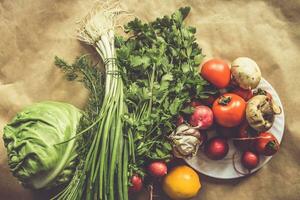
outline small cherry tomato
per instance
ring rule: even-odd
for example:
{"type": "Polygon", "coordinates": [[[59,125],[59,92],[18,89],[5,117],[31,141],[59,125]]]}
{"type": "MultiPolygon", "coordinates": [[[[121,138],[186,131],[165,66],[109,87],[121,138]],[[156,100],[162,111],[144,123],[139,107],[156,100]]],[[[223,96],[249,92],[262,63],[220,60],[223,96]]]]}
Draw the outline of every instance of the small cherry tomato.
{"type": "Polygon", "coordinates": [[[259,134],[257,139],[255,142],[256,151],[260,154],[267,156],[271,156],[275,154],[279,149],[279,143],[275,136],[272,134],[268,132],[263,132],[259,134]]]}
{"type": "Polygon", "coordinates": [[[229,146],[226,139],[225,139],[221,137],[214,137],[210,139],[209,139],[205,146],[205,150],[204,148],[207,157],[213,160],[219,160],[224,158],[227,154],[229,150],[229,146]]]}
{"type": "Polygon", "coordinates": [[[213,104],[212,110],[217,123],[225,127],[231,127],[238,126],[243,120],[245,116],[246,103],[244,99],[239,96],[235,94],[230,93],[226,93],[221,96],[217,99],[215,101],[213,104]]]}
{"type": "Polygon", "coordinates": [[[228,86],[230,81],[231,75],[229,64],[225,61],[220,59],[212,59],[210,60],[209,60],[202,65],[201,72],[201,76],[208,81],[214,85],[218,88],[224,88],[228,86]]]}
{"type": "Polygon", "coordinates": [[[251,151],[246,151],[242,154],[241,161],[242,165],[247,169],[251,170],[252,169],[256,168],[258,166],[259,162],[260,158],[259,160],[259,155],[258,155],[255,153],[251,151]]]}

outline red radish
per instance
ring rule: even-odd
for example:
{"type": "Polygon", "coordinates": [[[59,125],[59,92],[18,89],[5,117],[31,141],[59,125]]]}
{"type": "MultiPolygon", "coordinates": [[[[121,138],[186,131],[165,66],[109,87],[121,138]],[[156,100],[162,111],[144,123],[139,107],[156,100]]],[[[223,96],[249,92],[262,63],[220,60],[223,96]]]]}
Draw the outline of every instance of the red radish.
{"type": "Polygon", "coordinates": [[[227,154],[229,150],[229,147],[227,142],[226,139],[219,137],[212,137],[205,146],[205,152],[208,158],[215,160],[219,160],[224,158],[227,154]]]}
{"type": "Polygon", "coordinates": [[[259,156],[255,153],[251,151],[246,151],[242,154],[241,161],[241,162],[244,167],[249,170],[253,169],[257,167],[259,163],[259,156]]]}
{"type": "Polygon", "coordinates": [[[167,174],[167,166],[165,162],[161,161],[154,161],[156,162],[152,162],[148,167],[148,170],[151,175],[155,177],[161,177],[167,174]]]}
{"type": "Polygon", "coordinates": [[[142,178],[138,175],[133,175],[131,179],[131,184],[133,184],[129,187],[129,191],[132,192],[137,192],[141,190],[143,186],[142,178]]]}
{"type": "Polygon", "coordinates": [[[279,149],[279,143],[277,139],[276,139],[274,135],[268,132],[263,132],[259,134],[257,140],[256,138],[255,145],[256,151],[260,154],[267,156],[270,156],[275,154],[279,149]]]}
{"type": "Polygon", "coordinates": [[[182,115],[180,115],[177,117],[177,121],[176,125],[178,126],[184,123],[184,119],[182,115]]]}
{"type": "Polygon", "coordinates": [[[257,131],[256,131],[252,128],[250,126],[247,121],[245,121],[239,126],[236,137],[233,140],[233,144],[239,149],[244,151],[246,150],[253,149],[254,144],[255,140],[256,139],[251,137],[257,135],[257,131]]]}
{"type": "Polygon", "coordinates": [[[236,137],[238,130],[238,128],[236,127],[225,127],[218,125],[216,130],[217,132],[217,133],[226,138],[229,138],[236,137]]]}
{"type": "Polygon", "coordinates": [[[252,90],[248,89],[245,89],[238,87],[236,88],[231,92],[238,95],[244,99],[246,101],[247,101],[253,97],[253,93],[252,90]]]}
{"type": "Polygon", "coordinates": [[[201,129],[206,129],[210,127],[213,123],[213,113],[211,109],[209,107],[205,106],[197,106],[194,111],[192,115],[190,117],[189,123],[194,127],[198,127],[201,129]]]}

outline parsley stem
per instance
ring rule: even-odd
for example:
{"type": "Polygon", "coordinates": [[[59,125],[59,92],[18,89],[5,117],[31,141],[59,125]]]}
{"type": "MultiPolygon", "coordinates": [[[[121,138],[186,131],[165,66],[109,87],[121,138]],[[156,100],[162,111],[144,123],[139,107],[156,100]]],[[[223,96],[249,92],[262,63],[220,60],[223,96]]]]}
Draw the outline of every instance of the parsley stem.
{"type": "Polygon", "coordinates": [[[151,78],[150,83],[150,88],[151,96],[148,108],[148,111],[147,116],[148,116],[150,115],[152,110],[153,96],[153,86],[155,77],[156,65],[155,63],[153,66],[151,78]]]}

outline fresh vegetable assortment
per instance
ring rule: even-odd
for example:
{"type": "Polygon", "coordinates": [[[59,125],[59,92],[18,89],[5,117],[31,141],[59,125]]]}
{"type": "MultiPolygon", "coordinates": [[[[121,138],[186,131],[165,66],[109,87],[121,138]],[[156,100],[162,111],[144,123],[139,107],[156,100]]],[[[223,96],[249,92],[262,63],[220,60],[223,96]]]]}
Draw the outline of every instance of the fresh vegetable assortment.
{"type": "MultiPolygon", "coordinates": [[[[267,132],[272,126],[275,120],[275,116],[281,113],[281,109],[274,101],[270,93],[257,87],[261,79],[261,72],[256,62],[249,58],[245,57],[241,57],[234,60],[231,64],[230,75],[231,79],[226,88],[222,87],[213,79],[216,74],[221,77],[219,68],[213,67],[210,69],[216,73],[210,76],[205,72],[208,65],[216,66],[216,60],[221,63],[220,59],[213,59],[209,60],[202,65],[201,74],[216,87],[221,88],[219,95],[214,101],[212,105],[213,116],[215,120],[215,125],[212,129],[216,132],[218,136],[213,137],[206,142],[204,146],[203,151],[209,159],[216,160],[222,159],[227,155],[229,148],[228,141],[233,139],[233,143],[237,150],[243,152],[240,159],[242,166],[250,171],[258,166],[260,158],[259,155],[264,156],[270,156],[275,154],[279,148],[279,144],[275,136],[271,133],[267,132]]],[[[244,174],[236,169],[234,155],[233,160],[234,169],[239,173],[244,174]]],[[[223,70],[224,77],[228,77],[228,72],[223,70]]]]}
{"type": "Polygon", "coordinates": [[[105,68],[103,72],[98,65],[94,65],[87,56],[81,56],[71,65],[55,56],[55,64],[64,71],[68,80],[82,82],[90,94],[85,110],[81,111],[67,104],[56,102],[47,102],[36,104],[24,109],[5,127],[3,139],[8,150],[9,164],[12,172],[25,186],[37,189],[64,185],[64,189],[51,199],[62,200],[115,200],[128,200],[130,195],[150,186],[150,199],[153,195],[152,184],[158,181],[167,195],[173,199],[186,199],[196,196],[201,187],[199,176],[194,170],[186,165],[172,167],[169,162],[175,158],[186,159],[197,155],[197,151],[204,151],[209,159],[220,160],[227,156],[229,149],[228,141],[232,140],[237,149],[242,151],[241,162],[245,169],[250,171],[259,165],[259,155],[270,156],[278,151],[279,143],[269,130],[274,122],[275,115],[281,114],[281,108],[277,106],[270,94],[257,87],[261,79],[261,72],[257,64],[252,59],[244,57],[238,58],[231,63],[222,59],[211,59],[200,65],[204,56],[195,39],[196,29],[182,23],[190,11],[189,7],[181,8],[170,16],[165,16],[148,23],[143,22],[137,18],[124,25],[125,37],[114,33],[119,17],[126,15],[117,2],[107,2],[99,5],[82,21],[78,34],[80,40],[94,46],[105,68]],[[210,136],[210,130],[216,130],[217,136],[210,136]]]}

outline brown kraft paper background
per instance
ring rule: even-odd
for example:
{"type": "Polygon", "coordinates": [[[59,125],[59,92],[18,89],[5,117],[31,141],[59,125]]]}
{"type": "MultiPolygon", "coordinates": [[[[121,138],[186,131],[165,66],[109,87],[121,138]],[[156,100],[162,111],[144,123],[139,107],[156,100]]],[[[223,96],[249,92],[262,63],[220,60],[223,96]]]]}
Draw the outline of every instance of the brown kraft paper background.
{"type": "MultiPolygon", "coordinates": [[[[271,0],[267,1],[227,0],[220,1],[212,0],[189,0],[184,1],[170,0],[124,0],[123,5],[144,21],[150,21],[160,16],[170,14],[181,6],[191,6],[192,10],[186,22],[197,28],[197,39],[207,57],[221,57],[230,61],[240,56],[247,56],[255,59],[261,68],[263,76],[271,83],[278,93],[284,106],[286,124],[285,131],[280,151],[269,163],[256,173],[249,177],[236,180],[217,180],[200,175],[202,188],[196,200],[233,200],[237,199],[250,200],[300,200],[300,116],[300,68],[299,64],[300,48],[300,0],[271,0]]],[[[71,103],[81,108],[84,107],[88,94],[80,83],[75,84],[65,81],[62,72],[53,65],[55,54],[71,62],[75,57],[87,52],[95,54],[91,49],[77,41],[75,37],[76,22],[86,15],[93,5],[94,0],[0,0],[0,135],[2,139],[2,127],[19,111],[25,106],[43,100],[57,100],[71,103]]],[[[34,192],[24,189],[10,173],[8,168],[5,147],[0,139],[0,200],[15,200],[48,199],[48,194],[44,192],[34,192]]],[[[142,196],[138,199],[148,199],[142,196]]]]}

